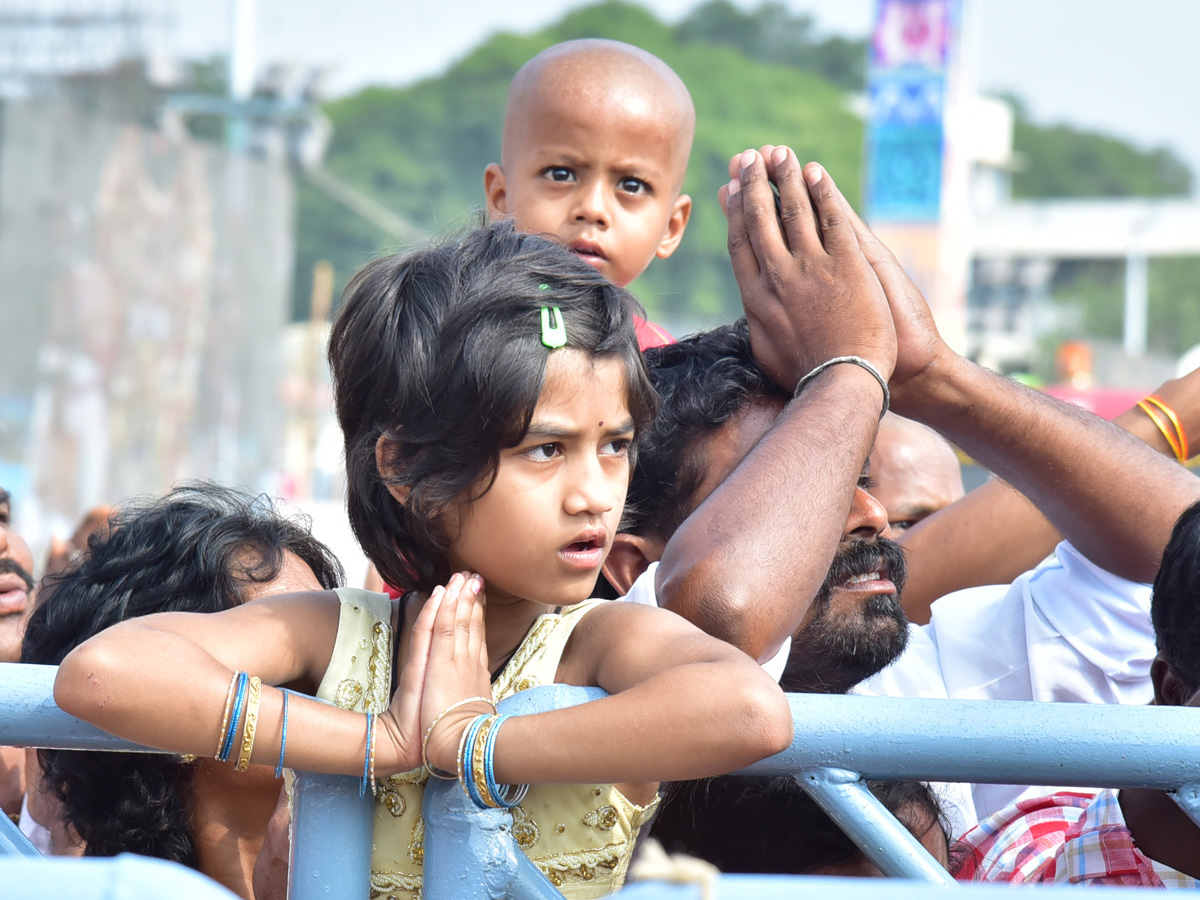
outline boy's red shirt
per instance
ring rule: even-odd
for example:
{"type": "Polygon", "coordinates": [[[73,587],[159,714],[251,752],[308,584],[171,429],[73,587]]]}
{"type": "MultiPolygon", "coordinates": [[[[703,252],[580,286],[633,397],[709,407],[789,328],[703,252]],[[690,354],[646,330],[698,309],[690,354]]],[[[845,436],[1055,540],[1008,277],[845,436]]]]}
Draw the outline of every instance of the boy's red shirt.
{"type": "Polygon", "coordinates": [[[653,347],[659,347],[674,343],[675,339],[661,327],[651,322],[635,316],[635,329],[640,350],[644,351],[653,347]]]}

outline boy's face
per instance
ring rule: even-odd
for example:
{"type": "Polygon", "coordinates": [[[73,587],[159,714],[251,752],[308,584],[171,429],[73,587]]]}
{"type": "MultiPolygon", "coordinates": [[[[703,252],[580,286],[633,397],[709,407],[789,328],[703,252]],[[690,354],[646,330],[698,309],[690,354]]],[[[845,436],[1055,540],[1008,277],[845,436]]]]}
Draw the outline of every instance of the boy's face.
{"type": "Polygon", "coordinates": [[[640,275],[654,257],[667,258],[680,243],[690,212],[691,198],[679,194],[691,141],[691,131],[663,99],[637,85],[606,85],[603,79],[542,79],[544,84],[524,99],[510,105],[506,125],[503,167],[492,163],[485,172],[485,188],[492,217],[513,216],[520,231],[552,234],[615,283],[624,286],[640,275]]]}

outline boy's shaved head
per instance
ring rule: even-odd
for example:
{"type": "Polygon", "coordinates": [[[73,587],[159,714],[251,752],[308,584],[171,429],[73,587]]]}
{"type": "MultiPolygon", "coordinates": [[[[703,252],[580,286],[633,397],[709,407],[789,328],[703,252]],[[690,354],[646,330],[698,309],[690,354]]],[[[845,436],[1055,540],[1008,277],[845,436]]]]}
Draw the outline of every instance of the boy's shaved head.
{"type": "Polygon", "coordinates": [[[672,187],[675,193],[681,189],[695,130],[695,109],[689,92],[679,76],[658,57],[633,45],[606,39],[579,39],[554,45],[533,57],[515,75],[509,89],[504,122],[501,164],[506,166],[514,150],[514,144],[532,116],[552,115],[561,104],[594,103],[623,107],[631,116],[650,115],[662,122],[676,136],[670,148],[677,178],[672,187]]]}
{"type": "Polygon", "coordinates": [[[691,199],[681,193],[694,133],[695,113],[690,95],[679,77],[662,60],[636,47],[615,41],[587,39],[557,44],[534,57],[519,70],[510,87],[506,109],[500,164],[490,163],[483,176],[488,208],[494,218],[512,217],[522,231],[555,235],[562,243],[617,284],[629,284],[655,258],[666,258],[677,248],[690,215],[691,199]]]}

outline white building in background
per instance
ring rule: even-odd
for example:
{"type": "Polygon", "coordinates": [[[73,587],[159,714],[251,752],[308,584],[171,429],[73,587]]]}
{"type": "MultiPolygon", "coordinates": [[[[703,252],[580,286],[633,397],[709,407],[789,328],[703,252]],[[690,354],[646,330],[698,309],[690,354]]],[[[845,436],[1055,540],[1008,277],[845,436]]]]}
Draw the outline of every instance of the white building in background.
{"type": "Polygon", "coordinates": [[[1051,303],[1048,288],[1059,266],[1069,260],[1120,260],[1126,265],[1123,355],[1135,361],[1145,354],[1149,259],[1158,256],[1200,256],[1200,201],[1183,199],[1112,199],[1012,200],[1011,177],[1023,164],[1012,150],[1013,112],[1007,104],[995,98],[974,97],[965,104],[963,142],[971,161],[969,190],[972,214],[970,233],[971,278],[967,304],[967,352],[995,368],[1019,366],[1030,360],[1037,338],[1071,324],[1063,319],[1065,311],[1051,303]]]}

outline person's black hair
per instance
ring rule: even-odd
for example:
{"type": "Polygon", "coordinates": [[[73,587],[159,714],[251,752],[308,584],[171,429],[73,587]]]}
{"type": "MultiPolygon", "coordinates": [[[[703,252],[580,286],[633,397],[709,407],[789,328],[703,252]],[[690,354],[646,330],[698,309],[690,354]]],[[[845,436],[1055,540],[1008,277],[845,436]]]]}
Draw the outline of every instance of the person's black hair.
{"type": "Polygon", "coordinates": [[[451,575],[446,552],[456,536],[446,532],[444,514],[457,503],[476,500],[492,485],[502,448],[515,446],[527,431],[541,390],[549,349],[542,341],[543,310],[558,306],[565,322],[567,346],[597,358],[613,358],[623,363],[630,413],[639,432],[653,415],[655,400],[636,341],[633,318],[639,310],[632,296],[547,237],[521,234],[507,221],[476,228],[460,238],[405,255],[376,260],[357,273],[347,287],[331,333],[328,355],[333,378],[336,412],[344,435],[350,523],[360,544],[386,583],[396,588],[429,591],[451,575]],[[408,489],[404,505],[391,496],[388,486],[408,489]]]}
{"type": "MultiPolygon", "coordinates": [[[[107,529],[89,536],[87,550],[72,567],[44,579],[24,635],[21,662],[56,666],[72,649],[102,630],[130,618],[168,611],[213,612],[238,606],[253,595],[254,588],[279,576],[289,551],[306,563],[324,588],[331,589],[344,583],[343,568],[327,547],[311,535],[306,521],[280,516],[269,499],[209,482],[180,485],[161,498],[133,500],[122,504],[111,514],[107,529]]],[[[61,801],[63,816],[85,843],[85,855],[102,857],[130,851],[197,867],[190,812],[194,767],[173,755],[79,751],[39,750],[44,788],[61,801]]]]}
{"type": "Polygon", "coordinates": [[[660,398],[658,414],[648,428],[638,435],[638,457],[620,530],[632,534],[668,539],[692,510],[692,498],[704,478],[708,466],[696,446],[697,441],[719,429],[754,399],[776,396],[788,399],[753,360],[746,321],[742,320],[682,339],[674,344],[649,349],[644,353],[652,382],[660,398]]]}
{"type": "Polygon", "coordinates": [[[1158,649],[1174,674],[1193,692],[1200,690],[1200,502],[1186,509],[1174,526],[1153,584],[1151,615],[1158,649]]]}
{"type": "MultiPolygon", "coordinates": [[[[791,776],[750,776],[726,775],[694,781],[675,782],[668,786],[650,833],[670,853],[683,853],[709,862],[725,873],[802,875],[861,862],[865,855],[791,776]]],[[[949,832],[942,808],[929,786],[920,782],[867,781],[870,790],[917,838],[933,825],[949,832]]]]}

